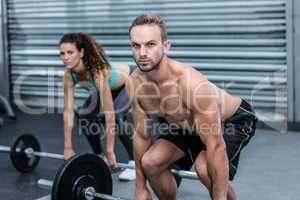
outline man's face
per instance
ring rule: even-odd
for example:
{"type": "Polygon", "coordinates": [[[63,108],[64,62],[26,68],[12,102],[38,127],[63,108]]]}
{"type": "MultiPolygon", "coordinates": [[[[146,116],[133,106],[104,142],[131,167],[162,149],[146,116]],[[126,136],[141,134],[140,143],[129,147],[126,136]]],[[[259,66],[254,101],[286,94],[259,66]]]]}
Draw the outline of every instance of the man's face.
{"type": "Polygon", "coordinates": [[[139,25],[132,28],[130,33],[131,41],[131,46],[133,54],[134,59],[138,66],[141,71],[145,72],[149,72],[158,68],[165,54],[169,48],[169,42],[167,41],[163,42],[162,40],[160,27],[156,25],[139,25]]]}

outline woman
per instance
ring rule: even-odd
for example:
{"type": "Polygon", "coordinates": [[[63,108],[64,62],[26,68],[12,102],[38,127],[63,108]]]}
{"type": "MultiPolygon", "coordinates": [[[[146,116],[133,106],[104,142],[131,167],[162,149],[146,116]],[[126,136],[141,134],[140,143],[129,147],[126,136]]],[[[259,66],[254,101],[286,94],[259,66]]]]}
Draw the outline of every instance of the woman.
{"type": "MultiPolygon", "coordinates": [[[[107,162],[110,168],[114,169],[117,165],[114,150],[116,123],[121,122],[129,107],[124,85],[127,78],[134,68],[124,64],[112,65],[108,60],[101,46],[97,44],[94,38],[84,33],[69,33],[62,36],[59,44],[60,48],[60,53],[61,59],[65,66],[65,71],[63,80],[64,92],[64,158],[68,159],[75,154],[72,144],[72,135],[74,116],[74,85],[79,84],[93,93],[91,94],[77,114],[79,119],[85,119],[89,124],[81,130],[86,136],[95,154],[102,154],[102,149],[99,134],[95,134],[87,127],[94,122],[104,121],[106,133],[107,162]],[[98,116],[100,112],[104,112],[104,119],[98,116]]],[[[119,136],[128,153],[130,160],[133,160],[132,142],[129,134],[120,134],[119,136]]]]}

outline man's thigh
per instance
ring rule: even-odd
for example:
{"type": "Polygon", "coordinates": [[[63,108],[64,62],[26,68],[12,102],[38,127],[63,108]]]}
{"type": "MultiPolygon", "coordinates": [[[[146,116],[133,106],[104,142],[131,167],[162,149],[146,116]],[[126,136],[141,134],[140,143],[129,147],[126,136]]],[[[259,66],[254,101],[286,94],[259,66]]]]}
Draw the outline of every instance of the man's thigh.
{"type": "Polygon", "coordinates": [[[176,159],[174,164],[182,170],[186,170],[189,171],[193,165],[196,158],[201,151],[205,149],[204,145],[201,140],[199,136],[194,132],[190,133],[187,134],[187,133],[183,131],[180,131],[176,134],[169,134],[161,135],[160,138],[168,141],[174,145],[181,150],[184,154],[184,156],[183,156],[178,159],[176,159]]]}
{"type": "Polygon", "coordinates": [[[179,148],[174,144],[167,140],[160,138],[155,141],[144,155],[146,157],[152,161],[153,161],[155,165],[161,167],[162,169],[166,169],[167,168],[175,162],[185,156],[185,153],[179,148]]]}

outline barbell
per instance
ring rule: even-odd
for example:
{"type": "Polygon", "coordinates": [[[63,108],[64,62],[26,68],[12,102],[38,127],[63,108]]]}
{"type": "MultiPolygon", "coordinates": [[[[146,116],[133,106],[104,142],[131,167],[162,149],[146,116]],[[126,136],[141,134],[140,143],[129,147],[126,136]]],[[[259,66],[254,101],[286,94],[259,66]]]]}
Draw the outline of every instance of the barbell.
{"type": "MultiPolygon", "coordinates": [[[[105,199],[107,200],[126,200],[125,198],[117,197],[112,196],[112,178],[110,170],[106,163],[99,156],[92,154],[85,154],[79,155],[79,154],[74,156],[64,163],[59,169],[55,176],[54,181],[43,179],[38,180],[38,186],[43,188],[47,188],[52,190],[51,195],[51,200],[66,200],[64,199],[81,200],[105,199]]],[[[195,172],[172,169],[171,170],[172,173],[183,178],[199,180],[195,172]]],[[[118,166],[125,168],[132,168],[131,165],[119,163],[118,166]]]]}
{"type": "Polygon", "coordinates": [[[45,157],[54,159],[58,159],[63,160],[65,156],[58,154],[43,152],[41,152],[41,148],[39,142],[37,138],[31,134],[24,134],[16,138],[11,147],[7,146],[0,145],[0,152],[2,152],[9,153],[13,165],[18,171],[26,173],[33,171],[37,166],[41,157],[45,157]]]}
{"type": "MultiPolygon", "coordinates": [[[[43,157],[55,159],[64,160],[64,156],[60,154],[50,153],[46,152],[42,152],[41,149],[40,144],[38,140],[34,135],[30,134],[23,134],[16,138],[12,145],[12,147],[0,145],[0,152],[9,153],[13,166],[19,171],[24,173],[28,173],[34,170],[37,166],[41,157],[43,157]]],[[[179,170],[180,169],[177,165],[173,165],[171,170],[176,180],[178,188],[181,182],[181,178],[194,179],[198,180],[197,176],[194,172],[179,170]]],[[[130,165],[122,163],[118,163],[118,168],[128,168],[135,169],[135,166],[130,165]]]]}

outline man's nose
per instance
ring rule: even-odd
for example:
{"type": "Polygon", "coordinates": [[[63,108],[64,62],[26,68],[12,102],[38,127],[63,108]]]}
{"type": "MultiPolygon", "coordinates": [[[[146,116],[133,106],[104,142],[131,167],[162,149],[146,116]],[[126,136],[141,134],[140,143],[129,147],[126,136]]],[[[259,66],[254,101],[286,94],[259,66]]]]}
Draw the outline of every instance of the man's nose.
{"type": "Polygon", "coordinates": [[[146,47],[142,45],[140,49],[140,56],[143,57],[147,55],[147,51],[146,47]]]}

